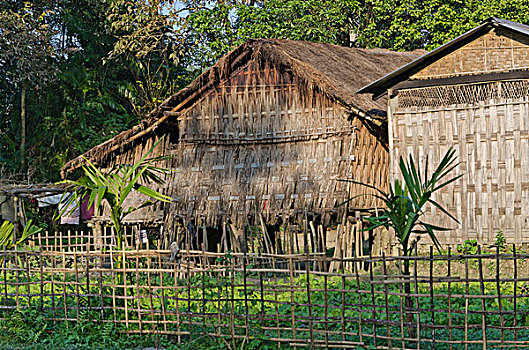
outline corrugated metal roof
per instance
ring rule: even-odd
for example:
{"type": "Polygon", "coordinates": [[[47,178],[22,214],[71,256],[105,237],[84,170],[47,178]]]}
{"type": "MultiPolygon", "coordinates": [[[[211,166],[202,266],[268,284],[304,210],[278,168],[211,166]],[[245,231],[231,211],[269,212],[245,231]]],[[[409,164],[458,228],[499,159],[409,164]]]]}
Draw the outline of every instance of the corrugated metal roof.
{"type": "Polygon", "coordinates": [[[522,34],[527,35],[529,36],[529,26],[524,24],[519,23],[493,17],[490,18],[485,21],[489,21],[502,27],[516,31],[522,34]]]}
{"type": "Polygon", "coordinates": [[[375,99],[385,94],[388,89],[400,82],[405,80],[425,67],[444,56],[448,53],[464,45],[473,39],[489,31],[495,27],[500,27],[529,36],[529,26],[524,24],[514,22],[494,17],[490,17],[484,21],[478,26],[456,38],[444,44],[430,52],[399,68],[379,79],[361,88],[355,93],[372,93],[375,99]]]}

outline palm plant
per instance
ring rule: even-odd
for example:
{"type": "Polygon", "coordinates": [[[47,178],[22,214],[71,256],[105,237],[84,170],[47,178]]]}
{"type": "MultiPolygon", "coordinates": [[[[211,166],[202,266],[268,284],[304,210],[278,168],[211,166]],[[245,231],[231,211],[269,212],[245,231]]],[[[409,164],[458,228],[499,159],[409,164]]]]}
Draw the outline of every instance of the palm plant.
{"type": "MultiPolygon", "coordinates": [[[[24,227],[21,237],[16,236],[15,228],[14,224],[6,220],[0,225],[0,250],[4,251],[12,249],[14,247],[23,243],[30,237],[40,232],[43,229],[39,227],[32,224],[32,220],[28,220],[28,221],[24,227]]],[[[5,255],[0,257],[0,266],[5,262],[6,257],[5,255]]],[[[19,256],[17,256],[19,265],[22,267],[22,262],[19,256]]]]}
{"type": "MultiPolygon", "coordinates": [[[[422,220],[425,206],[430,203],[453,220],[458,223],[457,219],[432,198],[433,193],[459,179],[463,174],[444,180],[444,178],[457,166],[454,148],[450,148],[444,156],[434,172],[429,176],[428,169],[428,155],[426,158],[424,172],[421,171],[420,165],[415,163],[410,154],[408,164],[400,156],[399,165],[404,182],[396,178],[393,186],[386,192],[374,186],[353,180],[339,180],[357,184],[370,188],[376,191],[372,195],[382,201],[385,206],[381,215],[365,218],[372,225],[364,230],[372,230],[382,226],[393,230],[397,239],[401,246],[403,255],[408,257],[414,250],[417,240],[410,241],[412,235],[428,235],[436,247],[440,250],[440,245],[435,233],[439,231],[447,231],[451,228],[445,228],[428,223],[422,220]]],[[[359,195],[347,200],[344,204],[363,195],[359,195]]]]}
{"type": "Polygon", "coordinates": [[[122,223],[125,216],[144,207],[154,204],[154,200],[168,202],[173,199],[139,182],[148,183],[164,184],[165,180],[161,177],[171,171],[154,165],[157,162],[168,158],[164,157],[158,157],[148,158],[154,149],[162,139],[160,139],[138,162],[132,165],[122,164],[115,165],[107,172],[100,171],[93,163],[86,159],[86,165],[83,166],[84,176],[77,180],[66,180],[59,183],[68,185],[73,193],[65,202],[64,208],[58,215],[64,215],[68,210],[72,211],[81,203],[83,198],[89,197],[88,208],[94,207],[95,214],[97,216],[104,200],[110,205],[110,216],[115,232],[118,249],[122,249],[124,228],[122,223]],[[137,206],[126,206],[125,201],[133,191],[143,194],[149,198],[137,206]]]}
{"type": "Polygon", "coordinates": [[[0,249],[4,250],[11,249],[16,245],[20,245],[21,244],[30,237],[36,234],[42,230],[42,228],[33,225],[32,220],[28,220],[28,221],[24,227],[21,237],[16,237],[15,234],[14,224],[6,220],[0,226],[0,249]]]}
{"type": "MultiPolygon", "coordinates": [[[[399,166],[404,182],[397,179],[387,192],[368,184],[353,180],[340,180],[350,182],[370,188],[376,191],[372,195],[382,201],[385,206],[381,215],[365,218],[371,225],[364,230],[371,230],[382,227],[393,230],[396,238],[402,249],[403,256],[410,256],[414,251],[420,235],[428,235],[439,251],[440,244],[436,236],[436,231],[447,231],[451,229],[434,225],[423,220],[424,208],[428,203],[434,206],[453,220],[458,223],[457,219],[432,198],[432,194],[460,178],[462,174],[445,180],[446,176],[457,166],[454,148],[450,148],[444,156],[431,176],[428,172],[428,155],[425,161],[424,173],[421,170],[420,165],[415,163],[411,154],[407,163],[400,157],[399,166]],[[417,235],[417,239],[410,240],[413,235],[417,235]]],[[[409,336],[414,338],[414,315],[410,312],[405,315],[408,323],[409,336]]],[[[410,276],[410,259],[404,259],[402,266],[402,275],[410,276]]],[[[412,308],[413,302],[411,296],[406,296],[405,302],[407,308],[412,308]]],[[[406,295],[411,294],[411,284],[407,281],[404,285],[406,295]]],[[[348,199],[344,204],[362,196],[362,195],[348,199]]]]}

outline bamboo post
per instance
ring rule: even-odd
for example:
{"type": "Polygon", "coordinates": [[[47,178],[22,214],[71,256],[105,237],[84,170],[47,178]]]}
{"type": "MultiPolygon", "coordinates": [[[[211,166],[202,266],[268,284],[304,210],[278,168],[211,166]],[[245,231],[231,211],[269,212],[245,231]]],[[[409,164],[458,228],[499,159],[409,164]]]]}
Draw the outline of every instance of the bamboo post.
{"type": "Polygon", "coordinates": [[[336,260],[341,256],[342,250],[341,252],[342,237],[341,233],[343,226],[342,224],[338,224],[335,244],[335,248],[328,272],[332,273],[339,268],[340,263],[336,260]]]}
{"type": "Polygon", "coordinates": [[[109,255],[110,255],[111,276],[112,299],[114,323],[114,325],[117,325],[116,306],[116,277],[117,272],[115,271],[114,260],[113,252],[113,248],[114,247],[110,246],[110,251],[109,255]]]}
{"type": "MultiPolygon", "coordinates": [[[[141,335],[143,332],[143,328],[142,321],[143,321],[141,304],[140,299],[141,299],[140,294],[140,286],[139,263],[140,265],[138,254],[136,254],[135,259],[135,270],[136,284],[135,288],[136,298],[135,296],[136,302],[137,318],[138,322],[139,332],[141,335]]],[[[132,297],[134,298],[134,288],[131,288],[132,297]]],[[[123,263],[124,267],[126,265],[125,260],[125,255],[122,263],[123,263]]],[[[134,301],[133,299],[132,306],[133,308],[134,306],[134,301]]],[[[125,275],[124,277],[124,281],[126,279],[125,275]]],[[[125,299],[126,304],[127,303],[127,299],[125,299]]]]}
{"type": "MultiPolygon", "coordinates": [[[[376,328],[376,324],[375,322],[377,319],[376,303],[374,287],[373,281],[374,279],[373,264],[372,261],[369,265],[369,274],[371,289],[371,299],[373,311],[373,340],[375,348],[378,346],[378,342],[376,328]]],[[[369,260],[371,261],[373,260],[371,255],[370,253],[369,260]]]]}
{"type": "Polygon", "coordinates": [[[479,259],[478,257],[479,273],[479,279],[481,294],[480,298],[481,300],[482,322],[483,345],[483,349],[485,350],[487,349],[487,345],[486,322],[486,311],[485,294],[485,290],[483,274],[482,260],[481,251],[481,247],[482,246],[478,245],[478,251],[479,259]]]}
{"type": "Polygon", "coordinates": [[[465,257],[465,286],[466,290],[465,301],[465,327],[465,350],[468,350],[468,331],[469,311],[469,297],[470,291],[469,270],[469,264],[468,257],[465,257]]]}
{"type": "Polygon", "coordinates": [[[175,306],[176,313],[177,331],[177,338],[179,344],[181,341],[181,336],[182,332],[181,327],[180,310],[180,306],[179,283],[179,277],[180,273],[179,268],[179,263],[175,260],[173,263],[173,269],[174,277],[172,289],[174,289],[174,296],[176,305],[175,306]]]}
{"type": "MultiPolygon", "coordinates": [[[[518,262],[517,257],[516,246],[513,242],[512,252],[513,250],[513,275],[514,279],[513,302],[513,318],[514,336],[514,340],[516,344],[518,341],[518,333],[517,316],[518,309],[517,304],[518,272],[518,262]]],[[[517,346],[515,346],[515,349],[517,349],[517,346]]]]}
{"type": "MultiPolygon", "coordinates": [[[[399,299],[399,322],[400,330],[401,348],[404,349],[406,348],[405,339],[406,338],[405,333],[405,328],[404,313],[405,315],[404,301],[406,297],[405,292],[404,294],[405,289],[403,285],[405,282],[403,279],[398,283],[400,296],[399,299]]],[[[399,257],[397,261],[398,265],[399,275],[402,274],[403,268],[403,264],[402,257],[399,257]]]]}
{"type": "Polygon", "coordinates": [[[243,339],[247,340],[249,336],[249,313],[248,296],[247,275],[247,264],[248,266],[247,253],[245,249],[243,252],[243,262],[242,266],[243,270],[243,284],[244,300],[245,316],[244,314],[245,326],[245,338],[243,339]]]}
{"type": "MultiPolygon", "coordinates": [[[[228,236],[227,238],[228,233],[225,220],[224,222],[223,220],[222,227],[223,231],[222,240],[224,251],[226,253],[229,251],[228,246],[228,236]]],[[[233,240],[230,239],[232,245],[233,247],[233,240]]]]}
{"type": "Polygon", "coordinates": [[[310,274],[310,259],[308,251],[306,253],[307,260],[306,265],[306,282],[307,298],[309,318],[309,323],[310,345],[310,349],[314,349],[314,333],[313,316],[312,301],[311,297],[310,274]]]}
{"type": "Polygon", "coordinates": [[[123,300],[125,308],[125,316],[126,326],[128,329],[129,325],[129,321],[128,302],[128,291],[127,284],[126,263],[126,258],[125,251],[121,250],[121,258],[122,269],[123,279],[122,284],[123,292],[123,300]]]}
{"type": "Polygon", "coordinates": [[[499,246],[496,246],[496,258],[495,256],[496,264],[496,286],[497,292],[498,306],[500,317],[500,322],[501,330],[500,328],[501,336],[501,350],[504,350],[505,341],[504,334],[504,327],[505,327],[503,310],[502,303],[501,293],[501,289],[500,282],[501,284],[500,273],[500,265],[499,254],[500,256],[499,246]]]}
{"type": "Polygon", "coordinates": [[[230,269],[229,273],[230,279],[230,325],[232,341],[234,346],[233,348],[235,348],[235,297],[235,270],[234,261],[232,257],[230,260],[230,269]]]}
{"type": "Polygon", "coordinates": [[[317,235],[315,231],[314,225],[313,221],[308,221],[308,219],[307,219],[310,230],[309,233],[310,242],[311,252],[316,253],[314,252],[318,252],[317,235]]]}
{"type": "MultiPolygon", "coordinates": [[[[360,343],[364,343],[363,336],[363,328],[362,326],[363,322],[362,315],[363,311],[363,306],[361,291],[360,277],[359,272],[357,268],[357,264],[353,264],[353,270],[355,278],[356,284],[356,289],[358,308],[358,334],[360,343]]],[[[342,341],[345,341],[345,299],[346,277],[342,273],[341,284],[341,290],[342,288],[341,296],[341,305],[342,311],[341,316],[342,330],[342,341]]]]}
{"type": "Polygon", "coordinates": [[[288,260],[289,262],[289,271],[290,279],[289,277],[290,286],[289,284],[290,293],[291,315],[291,321],[292,339],[296,340],[297,338],[296,329],[295,306],[296,301],[294,287],[294,271],[295,269],[294,262],[291,256],[288,260]]]}
{"type": "Polygon", "coordinates": [[[30,278],[30,268],[29,264],[28,253],[26,252],[25,251],[23,256],[24,258],[24,265],[26,266],[25,270],[26,276],[27,299],[28,307],[29,309],[31,306],[31,297],[30,278]]]}
{"type": "Polygon", "coordinates": [[[452,350],[452,339],[453,341],[452,334],[453,333],[452,326],[452,304],[451,277],[451,247],[448,247],[447,273],[448,281],[447,291],[448,297],[447,295],[448,301],[448,317],[449,339],[449,350],[452,350]]]}
{"type": "MultiPolygon", "coordinates": [[[[40,287],[40,308],[43,309],[44,305],[44,264],[42,252],[42,248],[39,243],[39,257],[40,287]]],[[[6,294],[7,292],[7,287],[6,289],[6,294]]]]}
{"type": "MultiPolygon", "coordinates": [[[[435,326],[435,299],[434,294],[433,273],[433,246],[430,246],[430,250],[429,255],[430,259],[429,263],[430,267],[429,281],[430,291],[430,298],[431,304],[430,302],[431,314],[431,324],[435,326]]],[[[432,327],[432,345],[435,349],[435,344],[436,336],[435,327],[432,327]]]]}
{"type": "Polygon", "coordinates": [[[76,310],[76,320],[80,322],[80,315],[79,308],[80,310],[79,290],[79,280],[78,263],[78,259],[77,252],[74,252],[73,259],[74,259],[74,263],[75,283],[75,290],[76,310]]]}
{"type": "MultiPolygon", "coordinates": [[[[414,258],[414,284],[416,297],[415,298],[415,307],[417,311],[416,324],[415,322],[416,328],[416,334],[415,332],[416,340],[416,346],[417,350],[420,350],[421,346],[421,324],[422,324],[421,320],[420,305],[419,294],[418,271],[418,260],[414,258]]],[[[414,255],[418,257],[418,249],[416,244],[414,250],[414,255]]]]}
{"type": "Polygon", "coordinates": [[[268,233],[263,216],[261,213],[259,215],[260,223],[262,231],[263,240],[266,250],[267,253],[272,254],[273,254],[273,251],[271,245],[270,239],[268,233]]]}
{"type": "Polygon", "coordinates": [[[324,314],[325,340],[325,344],[326,348],[329,348],[329,330],[328,307],[329,303],[328,292],[328,276],[327,274],[323,276],[324,280],[324,314]]]}
{"type": "MultiPolygon", "coordinates": [[[[389,290],[388,285],[386,282],[384,285],[385,311],[386,313],[387,328],[387,332],[388,346],[390,349],[393,347],[392,343],[391,328],[390,324],[391,318],[390,320],[389,301],[389,290]]],[[[388,272],[387,268],[385,252],[382,252],[382,256],[383,270],[384,279],[387,280],[388,272]]]]}
{"type": "Polygon", "coordinates": [[[63,278],[62,283],[63,295],[63,299],[64,315],[65,319],[68,319],[69,317],[67,301],[66,281],[67,281],[66,275],[67,275],[66,261],[66,257],[65,252],[61,250],[60,252],[62,259],[62,263],[63,275],[62,273],[63,278]]]}

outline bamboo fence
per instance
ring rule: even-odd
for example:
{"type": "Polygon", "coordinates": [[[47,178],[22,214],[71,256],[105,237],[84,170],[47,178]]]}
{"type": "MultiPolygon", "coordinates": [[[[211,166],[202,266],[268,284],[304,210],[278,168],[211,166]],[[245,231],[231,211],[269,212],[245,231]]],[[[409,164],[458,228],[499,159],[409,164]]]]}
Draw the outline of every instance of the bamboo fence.
{"type": "MultiPolygon", "coordinates": [[[[332,229],[324,224],[310,220],[305,212],[306,221],[302,225],[289,223],[289,218],[284,216],[282,225],[273,227],[267,226],[263,215],[256,215],[259,219],[254,223],[247,222],[243,228],[237,228],[231,223],[224,221],[216,228],[206,226],[198,220],[192,221],[194,228],[179,226],[173,234],[159,234],[158,229],[152,230],[142,229],[138,226],[125,226],[123,238],[124,249],[135,250],[168,249],[171,242],[177,242],[180,248],[186,250],[201,250],[219,253],[242,253],[297,254],[316,253],[341,258],[368,256],[370,251],[376,256],[388,250],[391,244],[386,233],[381,231],[369,232],[363,230],[364,226],[360,216],[356,218],[344,218],[345,224],[340,224],[332,229]]],[[[29,248],[50,251],[82,252],[118,249],[113,228],[108,226],[101,226],[99,231],[86,230],[43,231],[29,239],[29,248]]],[[[334,261],[330,266],[331,272],[341,265],[334,261]]]]}
{"type": "Polygon", "coordinates": [[[327,257],[322,253],[288,254],[242,253],[218,253],[182,250],[170,261],[171,250],[46,251],[41,249],[6,251],[0,254],[0,323],[22,309],[37,308],[49,322],[71,322],[88,321],[114,324],[120,332],[140,334],[166,334],[181,342],[201,336],[222,337],[236,345],[262,336],[271,341],[296,347],[356,348],[361,347],[418,349],[422,348],[449,349],[501,348],[516,349],[529,346],[529,277],[527,266],[529,255],[518,251],[514,246],[502,252],[455,255],[450,250],[444,255],[429,254],[411,257],[385,256],[353,258],[327,257]],[[401,274],[403,265],[409,263],[411,275],[401,274]],[[332,273],[330,265],[338,265],[332,273]]]}

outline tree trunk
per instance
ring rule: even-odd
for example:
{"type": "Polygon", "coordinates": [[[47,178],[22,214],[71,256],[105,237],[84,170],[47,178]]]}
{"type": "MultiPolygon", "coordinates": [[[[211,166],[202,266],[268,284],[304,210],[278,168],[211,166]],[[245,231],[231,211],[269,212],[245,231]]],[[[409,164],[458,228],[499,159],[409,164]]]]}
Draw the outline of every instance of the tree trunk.
{"type": "Polygon", "coordinates": [[[113,224],[114,228],[114,232],[116,237],[118,251],[123,249],[123,229],[121,220],[122,214],[120,210],[118,209],[112,208],[111,211],[111,220],[113,224]]]}
{"type": "Polygon", "coordinates": [[[21,130],[20,153],[20,171],[23,172],[25,165],[25,155],[26,133],[26,99],[27,83],[23,82],[21,90],[21,114],[20,112],[21,120],[21,130]]]}

